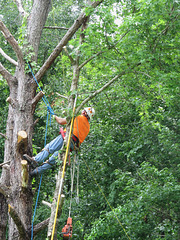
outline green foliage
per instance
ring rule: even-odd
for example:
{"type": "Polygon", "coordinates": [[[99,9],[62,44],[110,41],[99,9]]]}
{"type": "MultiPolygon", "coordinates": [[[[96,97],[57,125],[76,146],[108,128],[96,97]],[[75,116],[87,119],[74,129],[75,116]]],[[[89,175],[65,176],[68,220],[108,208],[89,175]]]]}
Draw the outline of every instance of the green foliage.
{"type": "MultiPolygon", "coordinates": [[[[132,239],[179,239],[179,179],[179,115],[179,58],[180,54],[179,47],[179,6],[178,1],[167,0],[153,1],[137,0],[117,1],[113,0],[104,2],[91,13],[91,8],[86,8],[86,14],[92,13],[88,23],[88,28],[84,30],[85,38],[81,45],[79,39],[81,33],[80,29],[68,43],[67,48],[70,56],[75,59],[79,49],[79,61],[80,65],[93,56],[95,57],[81,69],[78,85],[78,97],[77,106],[93,92],[99,89],[107,83],[115,76],[124,71],[123,75],[109,87],[87,103],[95,107],[96,115],[91,122],[91,129],[87,139],[83,142],[79,156],[80,170],[79,181],[79,204],[76,203],[76,190],[73,195],[72,209],[73,225],[73,239],[128,239],[126,233],[132,239]],[[103,196],[100,192],[87,168],[85,161],[118,217],[122,226],[117,221],[103,196]]],[[[72,64],[64,50],[56,60],[43,78],[40,84],[56,114],[60,116],[72,116],[72,110],[68,108],[68,100],[60,98],[57,92],[68,97],[73,94],[70,90],[73,74],[72,64]]],[[[84,5],[83,1],[76,2],[72,1],[61,3],[54,1],[45,26],[61,26],[70,27],[84,5]]],[[[64,35],[64,30],[56,29],[43,29],[37,64],[32,68],[35,72],[38,65],[42,65],[64,35]]],[[[33,139],[33,153],[37,154],[44,145],[44,139],[46,120],[46,107],[42,101],[36,108],[35,117],[40,119],[35,127],[33,139]]],[[[6,24],[17,39],[25,36],[25,25],[20,28],[20,19],[15,9],[14,1],[9,2],[2,7],[8,16],[4,18],[6,24]]],[[[39,203],[44,200],[51,202],[55,185],[55,175],[58,170],[54,168],[46,173],[42,185],[39,203]]],[[[67,168],[65,189],[66,199],[58,228],[58,238],[67,219],[70,200],[70,172],[67,168]]],[[[6,84],[0,80],[1,96],[1,113],[7,106],[5,100],[9,92],[6,84]]],[[[57,135],[59,126],[52,121],[48,129],[47,143],[57,135]]],[[[49,216],[49,211],[44,207],[39,207],[36,217],[36,224],[49,216]]],[[[15,59],[14,54],[5,40],[0,36],[3,50],[15,59]]],[[[1,131],[5,130],[6,115],[1,117],[1,131]]],[[[13,74],[14,70],[5,59],[2,62],[13,74]]],[[[47,233],[40,233],[36,239],[45,239],[47,233]]],[[[0,136],[1,146],[1,155],[3,158],[3,145],[4,139],[0,136]]],[[[38,178],[33,181],[33,189],[38,188],[38,178]]],[[[77,175],[74,181],[76,185],[77,175]]]]}
{"type": "MultiPolygon", "coordinates": [[[[9,90],[7,84],[0,76],[0,90],[1,94],[0,101],[0,113],[1,111],[0,118],[0,132],[5,135],[6,135],[6,122],[8,110],[8,105],[6,104],[6,100],[9,95],[9,90]]],[[[5,138],[2,136],[0,136],[0,163],[4,162],[3,161],[4,155],[4,146],[5,138]]],[[[0,170],[1,172],[1,168],[0,170]]]]}
{"type": "Polygon", "coordinates": [[[179,206],[179,193],[180,187],[176,179],[167,168],[159,171],[148,163],[143,163],[139,169],[136,177],[129,172],[123,172],[117,169],[114,173],[117,178],[111,186],[112,192],[117,188],[119,193],[115,200],[118,201],[119,207],[112,212],[108,212],[102,213],[99,219],[94,224],[90,235],[85,237],[85,239],[127,239],[127,234],[130,239],[159,239],[163,238],[168,239],[178,239],[179,230],[178,223],[179,219],[178,212],[180,211],[179,206]],[[120,224],[115,219],[114,213],[119,218],[120,224]]]}

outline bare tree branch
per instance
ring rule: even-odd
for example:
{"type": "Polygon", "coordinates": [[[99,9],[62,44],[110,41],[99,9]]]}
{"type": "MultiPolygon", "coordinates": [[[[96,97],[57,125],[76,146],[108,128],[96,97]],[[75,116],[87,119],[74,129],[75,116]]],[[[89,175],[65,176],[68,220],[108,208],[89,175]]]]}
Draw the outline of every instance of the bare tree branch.
{"type": "Polygon", "coordinates": [[[9,86],[11,85],[11,82],[15,81],[15,79],[4,66],[0,63],[0,73],[4,78],[4,80],[5,78],[9,86]]]}
{"type": "Polygon", "coordinates": [[[100,89],[96,91],[83,101],[80,105],[76,110],[76,115],[80,110],[88,101],[92,99],[97,95],[108,87],[115,81],[120,77],[126,73],[124,70],[123,72],[122,72],[113,78],[101,88],[100,89]]]}
{"type": "Polygon", "coordinates": [[[9,105],[10,103],[12,107],[15,108],[16,105],[17,107],[17,102],[13,99],[10,97],[9,96],[6,100],[7,103],[8,101],[9,105]]]}
{"type": "Polygon", "coordinates": [[[33,125],[33,129],[35,125],[39,122],[39,118],[38,118],[34,121],[33,125]]]}
{"type": "Polygon", "coordinates": [[[79,68],[80,69],[93,59],[98,56],[104,52],[106,51],[101,51],[92,56],[80,65],[79,68]]]}
{"type": "Polygon", "coordinates": [[[68,99],[68,97],[60,94],[57,92],[56,93],[57,95],[61,97],[66,99],[67,101],[68,99]]]}
{"type": "Polygon", "coordinates": [[[76,109],[76,113],[74,114],[77,114],[80,110],[88,101],[92,99],[98,94],[104,90],[108,87],[115,81],[120,77],[126,74],[131,71],[136,67],[142,64],[140,63],[142,62],[137,62],[139,63],[135,63],[132,67],[129,67],[129,71],[127,70],[128,71],[123,71],[117,75],[113,78],[101,88],[93,93],[81,103],[79,107],[76,109]]]}
{"type": "Polygon", "coordinates": [[[4,195],[6,199],[10,198],[11,194],[10,188],[7,187],[7,186],[0,183],[0,193],[4,195]]]}
{"type": "Polygon", "coordinates": [[[69,28],[64,27],[52,26],[46,26],[43,28],[48,29],[57,29],[64,30],[68,30],[69,28]]]}
{"type": "Polygon", "coordinates": [[[10,165],[6,164],[5,164],[1,167],[7,170],[8,171],[10,171],[10,165]]]}
{"type": "Polygon", "coordinates": [[[20,14],[21,14],[24,18],[27,14],[24,9],[22,5],[21,0],[14,0],[16,4],[20,14]]]}
{"type": "Polygon", "coordinates": [[[9,204],[8,207],[8,211],[13,220],[16,225],[19,232],[20,238],[23,239],[28,239],[26,240],[30,239],[21,220],[18,214],[14,208],[9,204]]]}
{"type": "Polygon", "coordinates": [[[50,203],[46,201],[42,200],[42,203],[50,208],[51,208],[51,203],[50,203]]]}
{"type": "Polygon", "coordinates": [[[139,71],[135,71],[135,73],[140,73],[145,75],[150,78],[151,78],[151,76],[144,72],[139,71]]]}
{"type": "Polygon", "coordinates": [[[22,65],[24,64],[23,55],[23,54],[17,42],[13,36],[8,29],[0,19],[0,29],[2,32],[5,38],[9,43],[12,47],[15,52],[17,57],[19,61],[22,65]]]}
{"type": "Polygon", "coordinates": [[[0,168],[1,167],[6,164],[9,164],[11,162],[9,161],[7,162],[3,162],[5,163],[0,164],[0,168]]]}
{"type": "Polygon", "coordinates": [[[40,100],[44,95],[44,92],[42,91],[40,91],[34,98],[32,101],[32,104],[34,108],[35,108],[35,107],[40,100]]]}
{"type": "Polygon", "coordinates": [[[0,133],[0,135],[7,139],[6,135],[2,133],[0,133]]]}
{"type": "Polygon", "coordinates": [[[72,57],[73,56],[70,56],[68,51],[65,45],[63,48],[66,54],[70,60],[72,65],[76,62],[75,61],[72,57]]]}
{"type": "Polygon", "coordinates": [[[47,227],[49,223],[50,218],[45,219],[47,220],[42,221],[42,222],[37,224],[37,225],[34,226],[33,230],[33,234],[34,236],[40,231],[47,227]]]}
{"type": "Polygon", "coordinates": [[[8,61],[16,66],[18,66],[18,63],[13,59],[6,54],[2,49],[3,48],[0,48],[0,52],[2,56],[8,60],[8,61]]]}
{"type": "MultiPolygon", "coordinates": [[[[80,27],[83,23],[84,21],[87,17],[85,13],[82,13],[75,21],[64,36],[56,47],[48,58],[40,69],[36,75],[37,82],[38,81],[40,81],[42,77],[45,73],[50,67],[51,65],[59,55],[63,48],[68,42],[72,37],[74,34],[80,27]]],[[[94,8],[95,8],[103,2],[103,0],[99,1],[96,1],[91,4],[91,7],[94,8]]]]}
{"type": "Polygon", "coordinates": [[[113,45],[104,50],[99,51],[99,52],[92,56],[79,66],[79,70],[89,62],[93,59],[105,52],[109,51],[111,49],[115,48],[115,47],[126,35],[129,31],[129,29],[127,32],[123,34],[119,40],[113,45]]]}

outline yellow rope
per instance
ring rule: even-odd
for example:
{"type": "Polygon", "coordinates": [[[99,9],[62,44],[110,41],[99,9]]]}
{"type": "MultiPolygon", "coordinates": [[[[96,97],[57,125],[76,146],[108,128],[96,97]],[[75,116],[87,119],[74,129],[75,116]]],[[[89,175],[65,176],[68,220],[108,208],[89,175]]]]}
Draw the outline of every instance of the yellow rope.
{"type": "Polygon", "coordinates": [[[90,173],[99,189],[106,201],[114,215],[120,225],[125,233],[128,239],[131,240],[122,224],[117,216],[109,202],[106,197],[101,188],[97,182],[93,174],[87,164],[85,160],[84,161],[84,157],[83,160],[90,173]]]}
{"type": "MultiPolygon", "coordinates": [[[[61,184],[64,178],[65,170],[65,168],[66,164],[69,151],[69,147],[70,143],[71,135],[73,123],[74,118],[75,110],[77,95],[76,94],[75,103],[74,101],[73,115],[71,121],[70,129],[69,134],[67,146],[66,151],[64,162],[62,174],[61,181],[61,184]]],[[[54,239],[54,236],[56,224],[58,211],[60,199],[61,197],[61,191],[59,191],[57,205],[55,216],[53,227],[53,229],[51,239],[52,240],[54,239]]],[[[61,189],[61,186],[60,187],[61,189]]]]}

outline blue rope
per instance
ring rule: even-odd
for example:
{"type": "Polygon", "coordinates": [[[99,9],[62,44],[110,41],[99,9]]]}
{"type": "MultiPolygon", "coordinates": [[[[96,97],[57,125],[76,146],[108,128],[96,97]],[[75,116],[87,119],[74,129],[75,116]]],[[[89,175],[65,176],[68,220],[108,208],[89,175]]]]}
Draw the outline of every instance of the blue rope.
{"type": "MultiPolygon", "coordinates": [[[[31,230],[31,240],[33,240],[33,228],[35,216],[38,202],[40,191],[40,190],[42,179],[43,174],[41,174],[40,181],[39,185],[38,190],[36,201],[34,212],[32,221],[31,230]]],[[[47,129],[49,117],[49,113],[47,110],[47,114],[46,127],[45,137],[44,146],[45,148],[46,143],[47,133],[47,129]]]]}
{"type": "MultiPolygon", "coordinates": [[[[42,98],[47,107],[47,114],[46,125],[45,138],[44,143],[44,147],[46,146],[47,132],[48,125],[49,119],[49,112],[50,114],[50,126],[51,124],[51,116],[55,114],[54,113],[47,99],[44,94],[44,98],[43,96],[42,98]]],[[[33,228],[35,216],[38,202],[40,191],[40,190],[42,179],[43,174],[41,174],[40,182],[39,184],[37,196],[36,201],[33,217],[32,221],[31,230],[31,240],[33,240],[33,228]]],[[[28,65],[31,71],[33,77],[37,84],[40,91],[42,91],[42,90],[37,80],[34,75],[29,63],[28,64],[28,65]]]]}
{"type": "MultiPolygon", "coordinates": [[[[42,98],[47,107],[47,110],[51,113],[49,114],[54,115],[54,112],[49,103],[45,95],[42,97],[42,98]]],[[[40,91],[42,91],[42,90],[33,72],[29,63],[28,64],[29,68],[31,71],[31,73],[34,79],[37,84],[40,91]]]]}

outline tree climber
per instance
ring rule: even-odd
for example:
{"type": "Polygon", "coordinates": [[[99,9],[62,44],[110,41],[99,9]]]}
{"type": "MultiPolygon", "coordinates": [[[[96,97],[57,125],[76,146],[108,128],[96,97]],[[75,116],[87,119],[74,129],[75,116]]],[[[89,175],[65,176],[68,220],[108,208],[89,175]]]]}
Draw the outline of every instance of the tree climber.
{"type": "MultiPolygon", "coordinates": [[[[64,130],[61,130],[59,136],[58,136],[43,148],[41,152],[39,152],[36,156],[32,157],[31,157],[26,154],[23,155],[23,158],[27,160],[31,165],[31,166],[35,168],[30,174],[32,177],[38,174],[42,174],[45,171],[49,169],[54,165],[55,165],[59,150],[62,148],[64,140],[64,130]],[[52,154],[47,161],[44,162],[41,166],[37,167],[38,163],[42,163],[44,160],[48,158],[49,154],[52,154]]],[[[87,107],[82,111],[81,115],[75,117],[73,127],[73,132],[70,147],[70,151],[72,151],[76,148],[79,148],[81,143],[84,141],[88,134],[90,130],[90,126],[89,121],[95,114],[95,109],[91,107],[87,107]]],[[[67,124],[67,122],[66,118],[62,118],[55,115],[53,115],[58,124],[63,125],[67,124]]]]}

